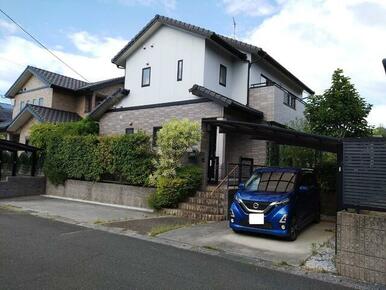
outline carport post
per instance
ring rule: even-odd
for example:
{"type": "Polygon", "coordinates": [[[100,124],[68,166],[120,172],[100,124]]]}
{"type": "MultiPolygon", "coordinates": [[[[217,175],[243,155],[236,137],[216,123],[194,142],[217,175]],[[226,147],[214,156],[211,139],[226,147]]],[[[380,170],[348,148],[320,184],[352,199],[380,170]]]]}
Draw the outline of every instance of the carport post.
{"type": "Polygon", "coordinates": [[[343,144],[338,144],[337,147],[337,181],[336,185],[337,199],[337,211],[339,211],[343,209],[343,144]]]}
{"type": "Polygon", "coordinates": [[[2,171],[2,163],[3,159],[2,161],[3,157],[3,152],[4,151],[0,150],[0,181],[1,179],[2,173],[1,175],[2,171]]]}
{"type": "Polygon", "coordinates": [[[36,167],[37,157],[36,159],[37,155],[35,150],[34,152],[33,150],[31,158],[32,159],[31,172],[31,176],[35,176],[36,171],[36,167]]]}
{"type": "Polygon", "coordinates": [[[16,176],[17,170],[17,160],[18,158],[17,151],[12,151],[12,176],[16,176]]]}

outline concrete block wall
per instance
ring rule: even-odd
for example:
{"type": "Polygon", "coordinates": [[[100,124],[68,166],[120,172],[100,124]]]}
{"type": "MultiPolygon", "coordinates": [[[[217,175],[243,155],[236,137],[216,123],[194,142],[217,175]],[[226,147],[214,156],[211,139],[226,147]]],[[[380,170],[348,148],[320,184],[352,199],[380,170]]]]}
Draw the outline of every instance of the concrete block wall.
{"type": "Polygon", "coordinates": [[[49,195],[92,201],[111,204],[122,205],[140,208],[149,209],[148,202],[148,197],[156,189],[151,188],[109,183],[74,180],[67,180],[64,185],[55,186],[47,180],[47,188],[46,193],[49,195]]]}
{"type": "Polygon", "coordinates": [[[6,198],[22,196],[38,195],[45,194],[45,186],[46,184],[45,177],[19,176],[10,176],[4,181],[0,181],[0,198],[6,198]]]}
{"type": "Polygon", "coordinates": [[[359,214],[342,211],[337,213],[337,249],[336,264],[338,273],[344,276],[365,281],[376,283],[386,284],[386,214],[378,213],[363,213],[359,214]]]}

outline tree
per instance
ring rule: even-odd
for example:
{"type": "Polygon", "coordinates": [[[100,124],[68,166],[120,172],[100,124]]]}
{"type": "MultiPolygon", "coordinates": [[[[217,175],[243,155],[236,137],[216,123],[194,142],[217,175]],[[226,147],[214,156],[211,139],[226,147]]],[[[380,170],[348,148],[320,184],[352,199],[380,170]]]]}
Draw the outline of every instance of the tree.
{"type": "Polygon", "coordinates": [[[380,126],[374,129],[373,131],[373,135],[376,136],[386,137],[386,128],[381,125],[380,126]]]}
{"type": "Polygon", "coordinates": [[[322,95],[315,95],[310,97],[309,101],[306,105],[305,115],[310,125],[311,131],[314,133],[342,138],[345,137],[359,137],[371,135],[372,128],[368,124],[366,119],[371,109],[372,105],[367,103],[359,94],[354,85],[350,82],[350,78],[343,75],[343,69],[336,69],[333,74],[331,87],[325,91],[322,95]]]}
{"type": "Polygon", "coordinates": [[[193,122],[187,119],[178,120],[174,119],[164,125],[157,135],[157,139],[158,159],[156,163],[156,171],[153,178],[158,178],[158,176],[171,177],[175,177],[177,168],[181,167],[181,161],[183,156],[192,146],[197,145],[201,138],[201,130],[198,122],[193,122]]]}

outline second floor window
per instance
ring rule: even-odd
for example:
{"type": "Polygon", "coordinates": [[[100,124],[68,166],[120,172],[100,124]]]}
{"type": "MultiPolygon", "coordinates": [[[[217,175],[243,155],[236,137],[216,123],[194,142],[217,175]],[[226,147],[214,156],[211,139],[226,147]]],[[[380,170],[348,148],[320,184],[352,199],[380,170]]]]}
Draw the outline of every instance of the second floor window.
{"type": "Polygon", "coordinates": [[[39,106],[43,106],[44,102],[44,99],[43,98],[39,98],[38,103],[39,106]]]}
{"type": "Polygon", "coordinates": [[[20,104],[20,112],[24,107],[24,103],[25,105],[24,101],[21,101],[20,104]]]}
{"type": "Polygon", "coordinates": [[[36,105],[37,103],[37,99],[33,99],[32,102],[33,105],[36,105]]]}
{"type": "Polygon", "coordinates": [[[219,79],[219,84],[223,86],[226,86],[227,76],[227,70],[226,66],[225,66],[221,64],[220,63],[219,79]]]}
{"type": "Polygon", "coordinates": [[[150,86],[151,72],[151,67],[146,67],[148,68],[143,68],[142,71],[142,87],[150,86]]]}
{"type": "Polygon", "coordinates": [[[287,105],[292,108],[295,109],[296,109],[296,96],[292,95],[291,93],[285,92],[284,97],[284,101],[283,101],[285,105],[287,105]]]}
{"type": "Polygon", "coordinates": [[[181,81],[182,80],[183,72],[183,60],[178,60],[177,67],[177,81],[181,81]]]}

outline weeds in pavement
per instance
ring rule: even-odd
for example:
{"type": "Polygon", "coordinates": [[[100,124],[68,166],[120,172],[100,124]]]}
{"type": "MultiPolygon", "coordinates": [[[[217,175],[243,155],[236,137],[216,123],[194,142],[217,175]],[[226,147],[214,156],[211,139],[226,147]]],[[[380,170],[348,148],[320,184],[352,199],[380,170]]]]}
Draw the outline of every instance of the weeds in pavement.
{"type": "Polygon", "coordinates": [[[183,227],[187,226],[189,224],[174,224],[170,225],[163,225],[157,226],[151,229],[149,233],[149,235],[153,237],[166,232],[177,229],[183,227]]]}

